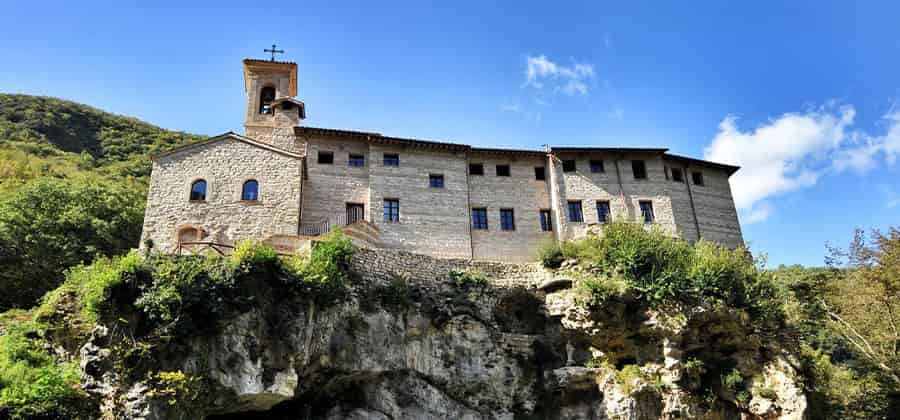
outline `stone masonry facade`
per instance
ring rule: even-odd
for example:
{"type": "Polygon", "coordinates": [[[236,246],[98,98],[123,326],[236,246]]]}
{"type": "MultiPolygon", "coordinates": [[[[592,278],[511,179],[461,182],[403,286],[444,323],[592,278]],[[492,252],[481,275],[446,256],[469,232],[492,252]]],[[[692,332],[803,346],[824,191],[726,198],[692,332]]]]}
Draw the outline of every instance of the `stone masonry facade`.
{"type": "Polygon", "coordinates": [[[485,149],[460,144],[391,137],[376,133],[308,127],[299,124],[305,117],[305,105],[296,99],[296,63],[244,60],[244,74],[248,101],[244,136],[230,133],[167,152],[154,158],[143,236],[161,250],[172,251],[184,242],[205,240],[229,244],[246,239],[307,238],[349,223],[367,223],[378,236],[377,247],[450,259],[524,262],[534,260],[541,242],[578,239],[602,226],[599,208],[609,207],[609,219],[643,222],[690,241],[711,240],[733,248],[744,244],[728,178],[739,168],[671,154],[662,148],[549,147],[544,150],[485,149]],[[190,200],[197,179],[206,182],[204,200],[190,200]],[[247,180],[256,181],[257,191],[247,188],[247,180]]]}

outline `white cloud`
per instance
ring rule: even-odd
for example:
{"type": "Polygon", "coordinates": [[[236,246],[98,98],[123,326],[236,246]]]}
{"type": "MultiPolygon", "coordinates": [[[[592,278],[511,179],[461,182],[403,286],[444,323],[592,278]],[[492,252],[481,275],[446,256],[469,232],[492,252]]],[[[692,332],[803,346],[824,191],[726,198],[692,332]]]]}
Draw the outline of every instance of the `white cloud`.
{"type": "Polygon", "coordinates": [[[889,164],[895,162],[900,152],[900,112],[893,112],[883,117],[889,126],[884,136],[873,136],[861,131],[851,130],[856,113],[854,106],[830,104],[801,113],[787,113],[747,131],[742,131],[737,125],[737,117],[727,116],[720,122],[718,132],[704,152],[706,159],[743,167],[730,180],[736,205],[747,223],[764,221],[775,210],[769,198],[816,184],[820,177],[828,171],[853,170],[863,172],[876,167],[882,155],[889,164]]]}
{"type": "Polygon", "coordinates": [[[587,82],[594,78],[594,70],[592,65],[573,61],[571,66],[561,65],[550,60],[544,55],[526,57],[525,81],[522,86],[537,89],[542,89],[546,86],[550,86],[554,92],[561,92],[570,96],[587,94],[589,89],[587,82]]]}
{"type": "Polygon", "coordinates": [[[756,203],[752,209],[747,216],[745,221],[750,224],[759,222],[763,221],[768,218],[773,209],[772,205],[767,201],[761,201],[756,203]]]}
{"type": "Polygon", "coordinates": [[[861,133],[855,133],[853,140],[855,147],[840,151],[835,158],[835,168],[839,170],[850,169],[860,173],[866,172],[876,167],[879,159],[882,154],[888,163],[894,164],[900,154],[900,111],[891,111],[882,118],[888,127],[886,133],[882,136],[871,136],[861,133]]]}

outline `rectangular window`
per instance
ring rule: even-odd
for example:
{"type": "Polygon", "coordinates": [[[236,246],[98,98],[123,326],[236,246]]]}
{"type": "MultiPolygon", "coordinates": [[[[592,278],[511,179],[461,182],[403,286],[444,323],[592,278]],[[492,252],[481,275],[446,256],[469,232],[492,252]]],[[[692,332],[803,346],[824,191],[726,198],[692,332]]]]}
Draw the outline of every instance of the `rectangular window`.
{"type": "Polygon", "coordinates": [[[434,188],[444,188],[444,176],[440,174],[430,174],[429,177],[429,187],[434,188]]]}
{"type": "Polygon", "coordinates": [[[544,167],[535,167],[534,169],[535,175],[535,179],[538,180],[546,180],[545,169],[544,167]]]}
{"type": "Polygon", "coordinates": [[[652,203],[651,201],[639,201],[639,205],[640,207],[641,213],[644,223],[653,223],[655,218],[652,203]]]}
{"type": "Polygon", "coordinates": [[[400,160],[399,158],[399,154],[391,154],[385,153],[383,156],[383,166],[388,167],[399,167],[400,160]]]}
{"type": "Polygon", "coordinates": [[[672,181],[682,183],[684,183],[682,170],[679,168],[670,168],[672,181]]]}
{"type": "Polygon", "coordinates": [[[514,213],[514,209],[500,209],[501,230],[508,231],[515,230],[514,213]]]}
{"type": "Polygon", "coordinates": [[[496,165],[496,175],[498,176],[502,176],[506,177],[510,176],[510,166],[508,165],[496,165]]]}
{"type": "Polygon", "coordinates": [[[472,228],[478,230],[488,230],[487,212],[487,208],[472,208],[472,228]]]}
{"type": "Polygon", "coordinates": [[[583,222],[582,203],[581,201],[568,201],[569,222],[579,223],[583,222]]]}
{"type": "Polygon", "coordinates": [[[319,151],[318,154],[318,160],[317,160],[319,164],[333,164],[333,152],[327,151],[319,151]]]}
{"type": "Polygon", "coordinates": [[[590,163],[590,169],[592,173],[601,173],[605,172],[605,170],[604,165],[602,160],[591,160],[590,163]]]}
{"type": "Polygon", "coordinates": [[[596,206],[597,207],[598,221],[600,223],[607,223],[611,222],[611,216],[610,201],[597,201],[596,206]]]}
{"type": "Polygon", "coordinates": [[[364,167],[365,165],[365,159],[364,155],[358,154],[349,154],[348,166],[355,167],[364,167]]]}
{"type": "Polygon", "coordinates": [[[645,163],[643,160],[632,160],[632,166],[634,179],[646,179],[647,175],[645,163]]]}
{"type": "Polygon", "coordinates": [[[542,231],[548,232],[553,230],[552,227],[551,213],[550,210],[540,210],[540,219],[541,227],[542,231]]]}
{"type": "Polygon", "coordinates": [[[483,164],[479,163],[471,163],[469,166],[469,175],[475,175],[480,176],[484,175],[484,168],[483,164]]]}
{"type": "Polygon", "coordinates": [[[576,161],[574,160],[563,160],[563,172],[575,172],[576,170],[576,161]]]}
{"type": "Polygon", "coordinates": [[[692,178],[693,184],[700,186],[704,186],[704,181],[702,172],[697,171],[693,171],[692,174],[692,178]]]}
{"type": "Polygon", "coordinates": [[[390,223],[399,223],[399,199],[384,199],[384,221],[390,223]]]}

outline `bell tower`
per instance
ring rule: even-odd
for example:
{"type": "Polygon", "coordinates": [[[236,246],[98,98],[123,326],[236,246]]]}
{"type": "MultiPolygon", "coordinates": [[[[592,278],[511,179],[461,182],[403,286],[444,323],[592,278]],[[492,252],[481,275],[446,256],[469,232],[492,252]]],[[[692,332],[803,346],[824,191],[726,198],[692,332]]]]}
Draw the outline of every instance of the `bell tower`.
{"type": "Polygon", "coordinates": [[[273,60],[243,59],[243,73],[247,98],[244,128],[244,135],[257,141],[282,149],[294,152],[302,152],[303,145],[299,143],[294,133],[294,129],[305,117],[305,104],[296,98],[298,67],[296,63],[275,61],[273,52],[273,60]]]}

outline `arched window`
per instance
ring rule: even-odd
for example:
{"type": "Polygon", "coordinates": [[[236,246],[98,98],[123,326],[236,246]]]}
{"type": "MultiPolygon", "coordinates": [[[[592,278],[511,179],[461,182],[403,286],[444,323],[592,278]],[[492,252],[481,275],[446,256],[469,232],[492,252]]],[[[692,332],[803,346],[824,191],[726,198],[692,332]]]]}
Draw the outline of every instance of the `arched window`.
{"type": "Polygon", "coordinates": [[[202,180],[197,180],[192,183],[190,193],[190,201],[206,201],[206,196],[207,186],[206,181],[201,179],[202,180]]]}
{"type": "Polygon", "coordinates": [[[260,102],[259,114],[272,114],[272,102],[274,101],[276,92],[274,87],[270,86],[262,88],[260,95],[260,102]]]}
{"type": "Polygon", "coordinates": [[[192,226],[188,226],[182,228],[178,230],[178,243],[180,244],[200,241],[203,237],[203,233],[201,229],[192,226]]]}
{"type": "Polygon", "coordinates": [[[241,199],[245,201],[254,201],[258,200],[258,182],[255,180],[248,180],[243,184],[242,193],[241,199]]]}

